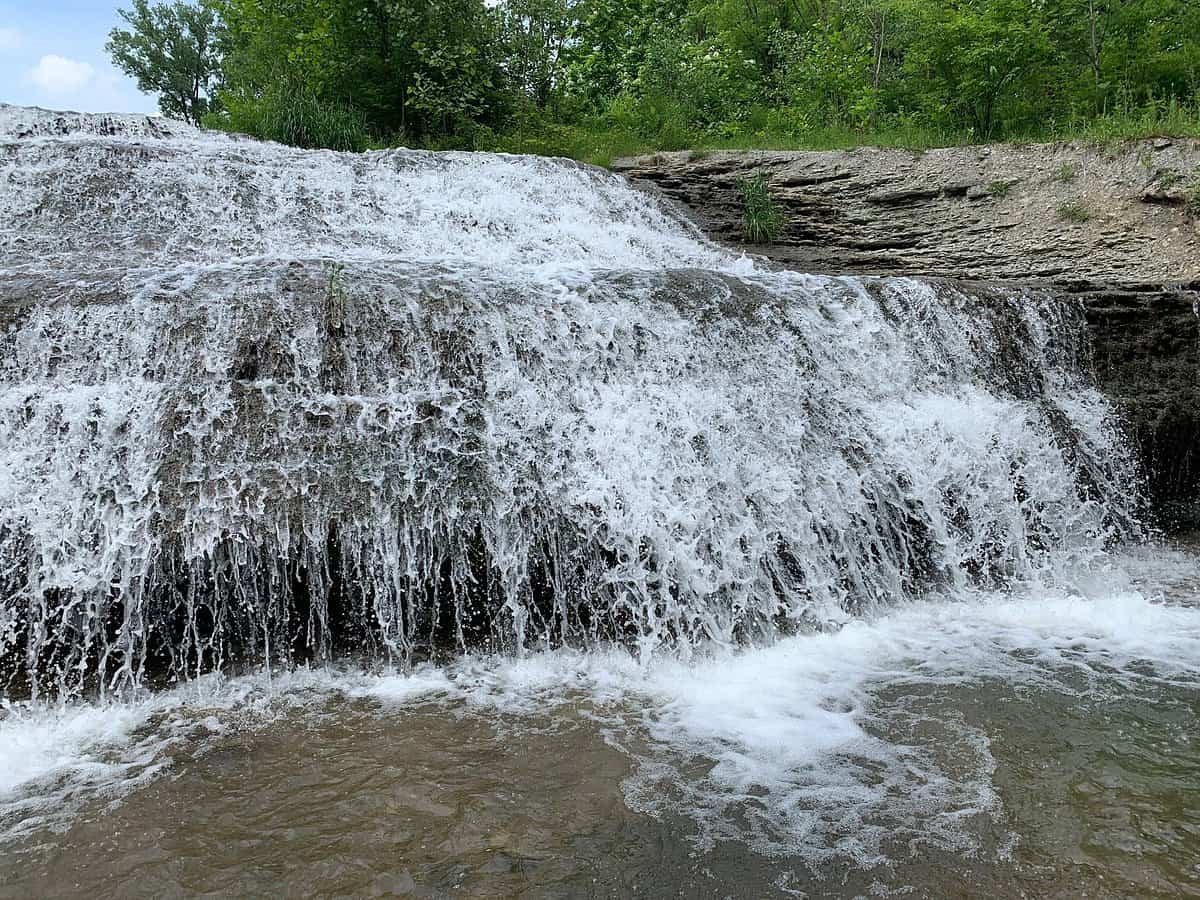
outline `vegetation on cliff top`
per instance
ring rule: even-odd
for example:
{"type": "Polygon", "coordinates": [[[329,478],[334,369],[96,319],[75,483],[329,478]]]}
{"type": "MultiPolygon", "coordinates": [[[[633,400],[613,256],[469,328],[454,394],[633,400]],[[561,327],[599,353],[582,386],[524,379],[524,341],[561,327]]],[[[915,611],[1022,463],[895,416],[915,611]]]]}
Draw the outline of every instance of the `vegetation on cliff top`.
{"type": "Polygon", "coordinates": [[[185,1],[148,6],[139,0],[109,43],[116,63],[162,97],[163,112],[298,145],[349,149],[395,145],[553,154],[606,163],[617,154],[690,148],[829,148],[864,144],[921,147],[999,140],[1075,137],[1106,139],[1162,134],[1200,136],[1200,4],[1189,0],[425,0],[201,0],[203,15],[185,1]]]}

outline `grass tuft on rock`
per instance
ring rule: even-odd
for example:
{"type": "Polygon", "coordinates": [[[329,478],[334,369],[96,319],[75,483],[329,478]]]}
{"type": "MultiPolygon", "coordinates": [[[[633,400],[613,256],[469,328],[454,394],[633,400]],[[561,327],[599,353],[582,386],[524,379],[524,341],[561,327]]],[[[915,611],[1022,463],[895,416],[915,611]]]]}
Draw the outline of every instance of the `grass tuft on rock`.
{"type": "Polygon", "coordinates": [[[769,184],[763,175],[759,174],[752,177],[744,178],[737,183],[743,200],[743,235],[747,242],[757,244],[766,244],[774,242],[780,235],[784,222],[783,214],[771,195],[769,184]]]}
{"type": "Polygon", "coordinates": [[[1076,180],[1079,174],[1079,168],[1077,164],[1072,162],[1066,162],[1061,165],[1057,171],[1056,176],[1057,181],[1064,183],[1070,183],[1076,180]]]}
{"type": "Polygon", "coordinates": [[[1079,201],[1070,201],[1062,204],[1058,207],[1057,212],[1059,218],[1065,221],[1076,224],[1082,224],[1090,221],[1093,217],[1093,213],[1091,209],[1079,201]]]}
{"type": "Polygon", "coordinates": [[[1200,168],[1193,174],[1184,191],[1184,210],[1190,219],[1196,222],[1200,222],[1200,168]]]}

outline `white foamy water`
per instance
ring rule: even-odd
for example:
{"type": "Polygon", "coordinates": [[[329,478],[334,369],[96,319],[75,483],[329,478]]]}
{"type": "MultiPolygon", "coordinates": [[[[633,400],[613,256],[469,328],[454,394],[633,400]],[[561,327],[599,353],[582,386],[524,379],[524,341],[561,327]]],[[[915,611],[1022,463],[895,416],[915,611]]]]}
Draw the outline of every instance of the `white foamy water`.
{"type": "Polygon", "coordinates": [[[701,849],[720,841],[744,842],[767,856],[797,856],[815,865],[840,859],[871,867],[887,860],[884,848],[909,842],[961,852],[974,849],[965,819],[1002,813],[992,778],[995,764],[988,738],[949,708],[917,709],[908,702],[926,689],[958,689],[990,682],[1093,702],[1102,697],[1151,696],[1157,685],[1200,693],[1200,594],[1193,586],[1189,605],[1173,605],[1127,585],[1119,567],[1098,574],[1119,587],[1106,595],[979,596],[954,602],[918,603],[875,617],[852,621],[836,632],[785,639],[771,646],[685,662],[663,659],[641,664],[623,650],[537,652],[525,658],[471,657],[442,668],[426,666],[408,675],[298,671],[275,677],[210,678],[133,702],[100,707],[83,705],[12,710],[0,724],[0,821],[8,838],[69,826],[74,808],[97,797],[116,801],[155,778],[172,777],[174,749],[186,744],[191,754],[201,752],[208,735],[271,728],[284,712],[329,716],[328,699],[338,696],[372,703],[377,714],[403,728],[408,709],[503,722],[516,743],[525,729],[542,729],[563,710],[583,710],[635,766],[624,790],[630,807],[643,813],[679,815],[694,826],[693,838],[701,849]],[[915,720],[927,730],[922,737],[910,733],[915,720]]]}
{"type": "Polygon", "coordinates": [[[738,267],[737,258],[709,244],[619,178],[600,169],[566,161],[492,154],[389,151],[354,154],[301,150],[195,129],[177,122],[126,117],[71,116],[0,106],[0,178],[6,187],[0,198],[0,272],[45,276],[65,268],[60,278],[123,280],[150,278],[167,270],[226,264],[232,259],[336,258],[344,261],[394,259],[501,269],[556,270],[578,268],[738,267]]]}
{"type": "MultiPolygon", "coordinates": [[[[330,713],[331,700],[368,706],[383,722],[421,710],[539,730],[569,709],[581,713],[632,762],[623,797],[638,814],[687,820],[699,849],[735,840],[767,855],[877,865],[897,842],[967,853],[975,847],[968,821],[1001,815],[990,737],[964,714],[930,705],[931,692],[996,682],[1056,695],[1196,686],[1200,613],[1127,578],[1114,546],[1137,538],[1138,476],[1110,405],[1089,383],[1081,311],[1039,291],[771,272],[716,247],[619,177],[565,161],[476,154],[306,152],[139,118],[76,116],[0,107],[0,604],[0,830],[23,840],[70,826],[74,815],[166,779],[232,729],[258,734],[330,713]]],[[[1191,564],[1159,556],[1162,573],[1191,564]]]]}

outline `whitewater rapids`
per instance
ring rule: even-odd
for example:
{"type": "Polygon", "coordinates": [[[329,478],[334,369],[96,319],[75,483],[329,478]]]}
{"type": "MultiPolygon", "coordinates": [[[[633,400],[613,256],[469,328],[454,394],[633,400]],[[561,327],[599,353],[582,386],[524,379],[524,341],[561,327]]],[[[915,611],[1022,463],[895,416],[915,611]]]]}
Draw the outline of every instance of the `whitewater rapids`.
{"type": "Polygon", "coordinates": [[[902,280],[835,279],[768,271],[715,247],[612,174],[564,161],[477,154],[304,152],[150,120],[61,116],[7,107],[0,114],[0,291],[7,320],[0,351],[0,661],[30,691],[129,691],[156,668],[182,678],[240,661],[326,659],[346,651],[406,664],[442,651],[626,644],[644,655],[775,639],[907,599],[1056,578],[1130,531],[1137,505],[1137,476],[1106,401],[1087,383],[1079,311],[1038,294],[902,280]]]}

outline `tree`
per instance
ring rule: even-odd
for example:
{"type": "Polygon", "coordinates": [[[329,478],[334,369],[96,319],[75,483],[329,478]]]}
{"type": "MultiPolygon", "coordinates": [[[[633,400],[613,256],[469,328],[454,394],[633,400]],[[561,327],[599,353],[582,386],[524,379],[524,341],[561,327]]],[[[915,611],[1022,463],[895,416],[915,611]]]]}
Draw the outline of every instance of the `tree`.
{"type": "MultiPolygon", "coordinates": [[[[275,99],[274,86],[282,83],[303,85],[318,105],[348,108],[361,116],[370,135],[386,141],[439,146],[465,146],[479,125],[495,125],[507,104],[497,15],[483,0],[272,0],[210,0],[224,24],[224,103],[252,114],[234,117],[243,122],[253,119],[252,107],[275,99]]],[[[211,124],[222,127],[222,120],[213,116],[211,124]]]]}
{"type": "Polygon", "coordinates": [[[510,0],[497,8],[504,59],[504,69],[519,95],[531,100],[538,108],[546,108],[564,79],[563,50],[567,43],[573,21],[572,0],[510,0]]]}
{"type": "Polygon", "coordinates": [[[209,110],[220,78],[219,30],[221,26],[213,8],[206,4],[196,5],[184,2],[163,3],[150,7],[148,0],[133,0],[133,10],[120,10],[119,14],[129,27],[112,29],[105,48],[118,67],[136,80],[140,90],[158,95],[162,113],[197,125],[209,110]]]}
{"type": "Polygon", "coordinates": [[[990,141],[1007,128],[1016,129],[1046,112],[1046,98],[1057,80],[1056,51],[1040,12],[1045,6],[1038,0],[963,0],[957,3],[922,4],[914,22],[915,29],[904,59],[909,82],[922,91],[921,106],[929,113],[941,106],[951,118],[946,124],[957,129],[965,124],[974,140],[990,141]]]}
{"type": "Polygon", "coordinates": [[[373,142],[440,148],[530,146],[574,153],[577,146],[637,140],[660,149],[706,140],[798,138],[828,130],[872,135],[896,130],[951,140],[1012,138],[1054,133],[1101,116],[1156,117],[1200,115],[1200,0],[189,0],[130,0],[134,11],[122,14],[132,29],[114,31],[109,51],[143,88],[161,94],[164,111],[195,121],[214,106],[204,124],[302,145],[354,150],[373,142]]]}

